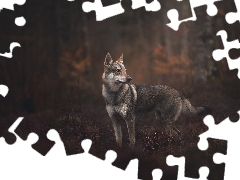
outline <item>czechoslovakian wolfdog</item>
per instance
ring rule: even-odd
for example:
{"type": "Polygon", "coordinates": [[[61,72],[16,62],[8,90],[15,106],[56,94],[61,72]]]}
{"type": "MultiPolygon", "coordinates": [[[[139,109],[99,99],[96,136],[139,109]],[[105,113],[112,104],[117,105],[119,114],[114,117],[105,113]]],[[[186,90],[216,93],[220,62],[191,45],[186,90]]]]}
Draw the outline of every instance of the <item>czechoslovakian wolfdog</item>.
{"type": "Polygon", "coordinates": [[[206,107],[193,107],[187,99],[178,91],[172,88],[165,85],[136,85],[129,83],[132,79],[126,72],[123,62],[123,55],[114,63],[112,59],[109,53],[108,53],[105,59],[104,66],[104,72],[102,76],[103,85],[102,86],[102,94],[105,99],[106,103],[106,108],[109,115],[112,120],[113,125],[117,144],[121,147],[122,145],[122,140],[121,121],[123,120],[126,122],[129,135],[130,146],[135,144],[135,116],[141,116],[141,114],[146,114],[153,111],[156,115],[156,118],[161,121],[166,131],[171,136],[181,133],[173,124],[178,118],[181,113],[186,114],[197,114],[206,113],[210,109],[206,107]]]}

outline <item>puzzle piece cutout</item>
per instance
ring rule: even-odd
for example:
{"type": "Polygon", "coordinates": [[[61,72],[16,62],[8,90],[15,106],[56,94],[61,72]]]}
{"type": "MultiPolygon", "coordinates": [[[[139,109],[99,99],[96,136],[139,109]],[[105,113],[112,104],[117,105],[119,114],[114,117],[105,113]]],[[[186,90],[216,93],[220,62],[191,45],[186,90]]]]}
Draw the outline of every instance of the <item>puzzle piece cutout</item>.
{"type": "Polygon", "coordinates": [[[227,36],[228,36],[226,31],[224,30],[222,30],[217,33],[217,36],[221,36],[222,42],[223,40],[224,49],[220,49],[214,50],[212,54],[214,59],[217,61],[222,60],[220,59],[226,58],[227,60],[228,65],[230,70],[234,69],[238,69],[238,76],[240,79],[240,57],[237,59],[233,60],[229,57],[229,53],[230,49],[235,49],[233,48],[239,49],[240,47],[240,45],[239,40],[230,41],[227,41],[227,36]]]}
{"type": "Polygon", "coordinates": [[[43,115],[41,118],[41,114],[38,118],[38,116],[34,117],[25,117],[21,124],[17,127],[15,131],[18,136],[24,140],[26,140],[29,134],[33,132],[37,134],[39,136],[39,140],[34,144],[33,143],[32,148],[39,152],[41,154],[45,156],[54,145],[56,143],[47,138],[47,133],[50,129],[54,129],[54,127],[50,122],[54,116],[43,115]]]}
{"type": "Polygon", "coordinates": [[[1,9],[6,8],[4,9],[14,10],[14,4],[21,5],[22,5],[27,1],[25,0],[1,0],[0,5],[0,11],[1,13],[1,9]]]}
{"type": "Polygon", "coordinates": [[[7,52],[3,54],[1,52],[0,55],[1,56],[8,58],[12,58],[13,56],[12,52],[13,54],[13,49],[16,47],[21,47],[21,45],[20,44],[16,42],[12,42],[10,45],[10,52],[7,52]]]}
{"type": "MultiPolygon", "coordinates": [[[[195,178],[195,179],[199,178],[199,169],[203,166],[207,166],[209,169],[209,173],[208,178],[210,179],[219,180],[223,179],[224,175],[224,164],[220,164],[220,165],[214,163],[212,159],[212,156],[217,152],[224,154],[225,154],[227,149],[227,145],[226,141],[220,141],[220,140],[216,142],[211,141],[209,144],[209,151],[201,151],[196,145],[188,148],[187,152],[183,154],[180,155],[185,157],[185,161],[184,159],[185,167],[185,176],[188,177],[195,178]]],[[[179,157],[179,153],[177,156],[175,154],[174,156],[179,157]]]]}
{"type": "MultiPolygon", "coordinates": [[[[3,129],[1,129],[1,128],[5,126],[2,124],[1,123],[0,129],[1,131],[0,130],[0,135],[4,137],[7,143],[10,144],[14,143],[16,140],[16,139],[15,135],[7,130],[3,129]]],[[[5,85],[0,85],[0,95],[4,98],[6,97],[9,92],[9,88],[5,85]]],[[[8,128],[11,124],[11,121],[10,121],[5,122],[9,125],[8,128]]],[[[2,123],[4,122],[2,121],[0,121],[2,123]]]]}
{"type": "Polygon", "coordinates": [[[91,11],[95,11],[96,13],[96,19],[97,21],[101,21],[106,19],[110,17],[111,17],[124,13],[124,10],[121,5],[121,0],[120,1],[119,3],[107,6],[104,7],[101,1],[102,0],[96,0],[93,2],[85,2],[82,4],[82,8],[84,12],[88,12],[87,13],[91,11]]]}
{"type": "MultiPolygon", "coordinates": [[[[173,167],[169,168],[167,164],[159,162],[160,163],[146,160],[146,154],[138,149],[134,150],[128,149],[126,147],[123,149],[117,149],[116,151],[118,154],[117,158],[114,162],[113,165],[122,169],[124,169],[129,161],[134,158],[138,158],[139,161],[138,176],[139,179],[151,179],[150,175],[153,169],[157,168],[161,168],[161,170],[166,173],[161,174],[162,179],[176,179],[177,177],[177,167],[173,167]]],[[[212,158],[211,158],[215,152],[214,152],[210,155],[206,154],[206,152],[201,152],[196,146],[196,150],[195,148],[189,150],[189,152],[185,154],[186,156],[186,176],[193,177],[198,177],[198,174],[196,174],[201,166],[207,165],[211,165],[209,167],[210,171],[210,177],[218,177],[215,179],[221,179],[223,176],[224,169],[224,165],[218,165],[214,164],[212,158]]],[[[225,154],[225,149],[224,151],[220,151],[225,154]]],[[[214,144],[211,145],[214,146],[214,144]]],[[[226,147],[225,145],[224,148],[226,147]]],[[[92,155],[91,151],[90,152],[92,155]]],[[[100,158],[103,159],[105,158],[100,158]]]]}
{"type": "MultiPolygon", "coordinates": [[[[128,147],[117,148],[116,146],[106,147],[106,149],[110,149],[114,147],[114,151],[116,151],[118,155],[116,159],[113,163],[113,166],[124,170],[125,169],[129,166],[129,161],[133,161],[132,160],[137,158],[139,160],[138,173],[138,178],[141,179],[151,179],[151,174],[153,170],[154,169],[158,169],[160,168],[163,172],[167,169],[168,173],[164,173],[161,176],[162,179],[175,179],[177,176],[177,169],[174,167],[169,170],[169,168],[166,163],[161,161],[157,162],[154,162],[150,160],[148,161],[146,157],[147,156],[145,152],[144,152],[140,149],[138,149],[138,145],[137,144],[136,148],[128,147]]],[[[104,159],[104,155],[107,150],[104,153],[102,150],[100,154],[98,151],[97,155],[95,151],[91,151],[91,148],[89,153],[101,159],[104,159]]],[[[95,143],[93,143],[93,147],[98,145],[95,143]]],[[[155,173],[159,175],[156,178],[161,175],[157,173],[155,173]]]]}
{"type": "MultiPolygon", "coordinates": [[[[169,155],[168,157],[167,155],[166,161],[169,166],[173,166],[177,165],[178,167],[178,175],[177,179],[180,180],[193,180],[193,178],[185,177],[185,157],[174,157],[173,155],[169,155]]],[[[198,180],[207,180],[208,175],[209,173],[209,169],[206,167],[202,167],[199,169],[199,173],[200,177],[199,176],[198,180]]]]}
{"type": "MultiPolygon", "coordinates": [[[[19,153],[24,153],[22,152],[26,151],[26,146],[23,146],[24,141],[21,140],[16,136],[17,137],[16,142],[17,142],[14,149],[13,147],[8,145],[4,145],[5,143],[5,142],[4,138],[1,138],[0,141],[1,150],[0,157],[5,155],[7,153],[12,154],[12,156],[16,156],[16,153],[13,152],[16,151],[15,148],[17,149],[19,153]]],[[[23,117],[19,117],[12,125],[9,129],[8,131],[13,134],[16,135],[14,131],[19,124],[20,124],[23,119],[23,117]]],[[[35,135],[31,134],[29,134],[28,140],[27,144],[31,144],[37,141],[38,139],[35,135]]],[[[31,151],[29,155],[32,155],[37,153],[33,151],[31,151]]]]}
{"type": "Polygon", "coordinates": [[[194,0],[190,0],[192,15],[193,16],[182,20],[179,20],[179,14],[177,10],[176,9],[172,9],[167,12],[167,15],[170,21],[171,22],[166,25],[168,26],[174,30],[177,31],[179,27],[180,24],[184,22],[191,21],[196,21],[197,19],[197,17],[195,13],[195,8],[202,6],[207,5],[207,14],[210,16],[215,16],[217,14],[218,10],[214,3],[223,0],[200,0],[202,1],[194,0]]]}
{"type": "MultiPolygon", "coordinates": [[[[240,156],[238,155],[240,151],[240,147],[238,143],[240,135],[240,121],[235,122],[231,122],[229,118],[226,119],[220,123],[216,125],[212,116],[209,115],[204,118],[204,122],[208,127],[209,129],[205,132],[203,134],[199,135],[200,139],[198,145],[199,149],[204,150],[208,149],[208,143],[207,139],[210,138],[220,139],[227,140],[228,144],[227,155],[219,154],[221,153],[216,153],[213,157],[214,162],[218,164],[225,162],[225,175],[224,179],[240,179],[239,168],[238,169],[239,166],[235,163],[240,161],[240,156]]],[[[240,116],[240,111],[238,113],[240,116]]]]}
{"type": "Polygon", "coordinates": [[[0,85],[0,95],[4,97],[6,97],[9,91],[9,88],[5,85],[0,85]]]}
{"type": "MultiPolygon", "coordinates": [[[[229,41],[233,41],[237,39],[239,39],[240,41],[240,36],[234,31],[240,28],[240,24],[239,22],[234,20],[235,18],[232,19],[232,23],[229,15],[230,14],[238,12],[239,12],[239,1],[236,5],[236,1],[234,0],[230,0],[226,1],[220,1],[215,3],[217,7],[219,10],[219,12],[215,20],[217,19],[217,21],[212,21],[215,22],[216,22],[216,26],[214,27],[213,32],[215,34],[217,34],[219,31],[224,30],[227,32],[228,36],[227,40],[229,41]]],[[[217,36],[216,40],[220,42],[218,43],[222,43],[221,38],[217,36]]],[[[223,48],[223,46],[221,47],[219,47],[219,49],[223,48]]]]}
{"type": "MultiPolygon", "coordinates": [[[[214,59],[218,61],[223,58],[227,56],[227,62],[230,70],[235,69],[239,69],[239,45],[238,41],[240,37],[238,34],[231,30],[235,29],[239,29],[240,27],[240,23],[238,22],[233,23],[235,24],[230,25],[226,22],[224,20],[222,21],[219,20],[224,18],[221,17],[226,15],[224,14],[229,14],[229,13],[237,11],[236,9],[235,2],[234,0],[230,0],[228,1],[217,1],[216,0],[215,5],[219,11],[217,19],[218,19],[218,25],[213,28],[213,33],[219,35],[214,41],[217,42],[214,44],[218,45],[219,51],[215,51],[213,56],[213,60],[214,59]],[[224,43],[228,42],[227,46],[230,48],[224,48],[224,43]],[[223,27],[227,27],[225,33],[222,33],[223,29],[223,27]],[[224,8],[229,5],[232,8],[224,8]],[[221,36],[217,33],[221,32],[220,34],[224,36],[221,36]],[[216,59],[214,58],[216,55],[216,59]]],[[[205,8],[204,6],[200,6],[196,8],[195,9],[196,18],[202,15],[201,12],[204,10],[200,8],[205,8]]],[[[212,35],[207,32],[206,33],[199,37],[200,38],[205,38],[204,35],[207,37],[207,35],[211,36],[212,35]]],[[[199,22],[188,21],[188,23],[197,23],[199,22]]],[[[182,31],[185,29],[179,29],[182,31]]],[[[239,73],[238,71],[238,76],[240,76],[239,73]]],[[[193,25],[191,26],[195,26],[197,25],[193,25]]]]}
{"type": "MultiPolygon", "coordinates": [[[[7,0],[9,1],[0,2],[0,13],[3,8],[5,9],[14,10],[14,4],[21,5],[22,5],[27,1],[25,0],[7,0]]],[[[21,45],[17,42],[12,42],[10,45],[10,52],[2,53],[0,53],[0,57],[1,56],[8,58],[12,58],[13,57],[12,53],[14,48],[17,47],[21,47],[21,45]]],[[[26,23],[26,21],[24,17],[16,17],[15,20],[15,24],[18,26],[24,26],[26,23]]]]}
{"type": "Polygon", "coordinates": [[[225,16],[227,22],[230,24],[232,24],[237,21],[239,21],[240,23],[240,1],[238,0],[233,0],[235,1],[236,9],[237,7],[237,12],[228,12],[230,13],[226,14],[226,18],[225,16]]]}
{"type": "MultiPolygon", "coordinates": [[[[123,0],[120,0],[120,3],[118,3],[111,5],[103,7],[102,1],[100,0],[96,0],[93,2],[85,2],[82,4],[82,8],[84,12],[96,11],[96,19],[97,21],[101,21],[114,16],[121,14],[125,12],[121,4],[121,1],[123,0]]],[[[137,9],[143,7],[145,7],[145,10],[155,12],[160,10],[161,8],[161,3],[164,3],[164,1],[163,1],[159,3],[158,0],[154,0],[150,3],[147,3],[146,0],[132,0],[132,9],[137,9]]],[[[171,0],[171,3],[168,2],[169,5],[171,5],[171,7],[166,6],[165,8],[168,9],[174,7],[176,7],[177,4],[180,4],[185,5],[185,8],[187,12],[189,7],[190,10],[190,5],[188,1],[171,0]]]]}
{"type": "MultiPolygon", "coordinates": [[[[128,179],[137,179],[137,174],[138,160],[136,159],[131,160],[126,169],[124,170],[120,169],[116,167],[112,166],[112,164],[115,160],[117,156],[116,152],[111,150],[108,150],[105,155],[105,159],[103,160],[97,158],[89,153],[90,147],[92,143],[91,140],[87,139],[82,141],[82,148],[84,149],[84,153],[82,154],[85,154],[87,159],[90,160],[90,159],[96,162],[94,165],[97,168],[101,166],[102,168],[102,169],[106,170],[110,168],[113,170],[116,170],[125,174],[125,178],[128,179]]],[[[106,179],[111,179],[120,178],[108,172],[104,173],[106,174],[106,179]]],[[[72,158],[79,155],[71,155],[72,158]]]]}
{"type": "MultiPolygon", "coordinates": [[[[8,131],[16,136],[17,139],[16,142],[13,146],[7,146],[4,141],[4,138],[1,138],[0,141],[1,150],[0,156],[1,158],[1,155],[5,155],[7,153],[12,154],[12,156],[19,156],[19,154],[26,154],[30,156],[43,157],[41,156],[35,156],[39,153],[36,153],[36,151],[32,151],[30,147],[30,146],[38,141],[38,136],[34,133],[30,133],[27,138],[27,141],[21,140],[17,135],[15,132],[16,129],[23,120],[24,119],[23,117],[19,117],[12,125],[9,129],[8,131]],[[15,152],[17,151],[18,153],[15,152]]],[[[53,157],[66,156],[66,152],[65,151],[64,146],[57,131],[52,129],[48,131],[47,136],[50,140],[52,140],[56,142],[56,145],[47,153],[47,157],[53,157]]]]}
{"type": "Polygon", "coordinates": [[[23,17],[17,17],[15,20],[15,24],[18,26],[24,26],[26,23],[26,19],[23,17]]]}

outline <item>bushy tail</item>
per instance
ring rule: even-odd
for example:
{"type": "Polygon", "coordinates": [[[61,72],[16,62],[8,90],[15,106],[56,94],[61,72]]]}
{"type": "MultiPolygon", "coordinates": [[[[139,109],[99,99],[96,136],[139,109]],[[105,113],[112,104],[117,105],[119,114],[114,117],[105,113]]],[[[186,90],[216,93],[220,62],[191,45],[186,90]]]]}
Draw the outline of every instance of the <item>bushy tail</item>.
{"type": "Polygon", "coordinates": [[[188,116],[195,115],[204,115],[211,114],[211,109],[208,107],[193,107],[190,102],[186,99],[181,100],[183,101],[183,111],[182,109],[183,114],[190,115],[188,116]]]}

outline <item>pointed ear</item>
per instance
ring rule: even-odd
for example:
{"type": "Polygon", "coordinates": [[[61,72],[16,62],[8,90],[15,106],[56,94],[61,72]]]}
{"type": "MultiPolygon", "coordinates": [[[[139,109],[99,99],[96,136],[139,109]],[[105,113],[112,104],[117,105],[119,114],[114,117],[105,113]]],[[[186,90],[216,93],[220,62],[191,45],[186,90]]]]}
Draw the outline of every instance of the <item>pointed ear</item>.
{"type": "Polygon", "coordinates": [[[113,61],[110,54],[108,53],[107,53],[104,64],[104,66],[108,66],[113,63],[113,61]]]}
{"type": "Polygon", "coordinates": [[[123,53],[121,56],[116,62],[121,63],[123,63],[123,53]]]}

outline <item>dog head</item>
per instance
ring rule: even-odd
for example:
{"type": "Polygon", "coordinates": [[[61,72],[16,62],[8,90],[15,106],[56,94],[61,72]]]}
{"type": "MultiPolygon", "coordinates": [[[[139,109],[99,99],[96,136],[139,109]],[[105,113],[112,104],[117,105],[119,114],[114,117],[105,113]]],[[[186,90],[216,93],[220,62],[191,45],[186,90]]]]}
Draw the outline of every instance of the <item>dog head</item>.
{"type": "Polygon", "coordinates": [[[109,53],[106,56],[104,64],[104,68],[103,79],[104,79],[109,82],[117,84],[126,84],[128,83],[133,79],[127,74],[126,69],[123,63],[123,55],[115,62],[114,63],[109,53]]]}

